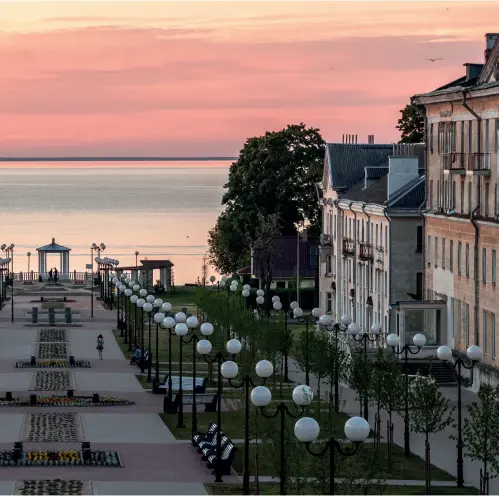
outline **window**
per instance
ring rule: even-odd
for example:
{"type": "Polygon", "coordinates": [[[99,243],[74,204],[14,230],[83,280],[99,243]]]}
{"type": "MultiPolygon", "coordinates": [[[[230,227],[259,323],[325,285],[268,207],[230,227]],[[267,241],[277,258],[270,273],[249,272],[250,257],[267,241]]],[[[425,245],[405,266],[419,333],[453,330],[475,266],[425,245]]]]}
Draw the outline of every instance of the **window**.
{"type": "Polygon", "coordinates": [[[485,153],[489,153],[490,151],[490,119],[486,119],[485,122],[485,134],[484,138],[485,144],[484,142],[485,153]]]}
{"type": "Polygon", "coordinates": [[[462,244],[459,240],[458,245],[457,264],[458,271],[458,275],[461,276],[462,257],[462,244]]]}
{"type": "Polygon", "coordinates": [[[466,243],[465,260],[465,265],[466,277],[468,278],[470,277],[469,254],[469,245],[470,244],[466,243]]]}
{"type": "Polygon", "coordinates": [[[326,274],[331,274],[332,272],[332,257],[333,256],[329,255],[326,258],[326,274]]]}
{"type": "Polygon", "coordinates": [[[438,238],[439,237],[435,236],[434,245],[434,265],[436,269],[438,266],[438,238]]]}
{"type": "Polygon", "coordinates": [[[433,210],[433,204],[434,206],[433,197],[433,180],[430,180],[429,193],[428,204],[429,202],[429,209],[432,210],[433,210]]]}
{"type": "Polygon", "coordinates": [[[491,281],[493,285],[496,285],[496,251],[497,250],[493,249],[491,259],[492,257],[491,264],[491,281]]]}
{"type": "Polygon", "coordinates": [[[462,315],[461,300],[457,300],[457,327],[458,339],[458,343],[461,343],[462,323],[462,315]]]}
{"type": "Polygon", "coordinates": [[[416,252],[421,253],[423,248],[423,226],[417,226],[417,241],[416,252]]]}
{"type": "Polygon", "coordinates": [[[383,224],[380,224],[380,245],[382,248],[383,244],[383,224]]]}
{"type": "Polygon", "coordinates": [[[489,202],[490,186],[488,182],[486,182],[485,184],[485,188],[484,207],[484,214],[486,218],[489,218],[490,213],[489,210],[489,202]]]}
{"type": "Polygon", "coordinates": [[[469,122],[468,133],[468,152],[471,153],[473,152],[473,121],[470,120],[469,122]]]}
{"type": "Polygon", "coordinates": [[[336,229],[337,221],[336,214],[334,215],[333,230],[333,235],[335,238],[336,234],[336,229]]]}
{"type": "Polygon", "coordinates": [[[441,181],[437,180],[437,208],[440,208],[441,206],[441,195],[440,186],[440,182],[441,181]]]}
{"type": "Polygon", "coordinates": [[[483,344],[483,350],[484,354],[487,354],[487,311],[483,310],[482,315],[482,322],[483,338],[482,336],[483,344]]]}
{"type": "Polygon", "coordinates": [[[491,313],[490,315],[491,319],[491,335],[492,357],[495,361],[496,355],[496,345],[495,324],[495,313],[491,313]]]}
{"type": "Polygon", "coordinates": [[[385,251],[388,251],[388,227],[390,226],[386,226],[385,231],[385,251]]]}
{"type": "Polygon", "coordinates": [[[442,238],[442,269],[445,270],[446,268],[446,239],[444,238],[442,238]]]}
{"type": "Polygon", "coordinates": [[[486,262],[486,248],[483,248],[482,251],[482,279],[483,283],[486,283],[486,269],[487,271],[486,262]]]}
{"type": "Polygon", "coordinates": [[[454,247],[453,240],[450,240],[449,247],[449,268],[450,272],[453,272],[453,249],[454,247]]]}
{"type": "Polygon", "coordinates": [[[422,300],[423,294],[423,273],[421,272],[417,272],[416,275],[416,293],[417,299],[422,300]]]}
{"type": "Polygon", "coordinates": [[[452,296],[450,299],[450,321],[451,337],[454,337],[455,329],[455,300],[452,296]]]}
{"type": "Polygon", "coordinates": [[[497,218],[499,214],[498,207],[498,199],[499,201],[498,194],[498,187],[497,182],[494,187],[494,217],[497,218]]]}
{"type": "Polygon", "coordinates": [[[311,267],[315,267],[317,266],[318,258],[318,247],[316,246],[312,246],[310,247],[309,248],[309,264],[311,267]]]}
{"type": "Polygon", "coordinates": [[[469,336],[470,324],[469,305],[467,302],[465,305],[465,343],[466,347],[469,347],[469,336]]]}
{"type": "Polygon", "coordinates": [[[452,200],[451,209],[455,209],[456,207],[456,190],[457,186],[456,185],[456,181],[452,181],[452,197],[451,202],[452,200]]]}
{"type": "Polygon", "coordinates": [[[333,293],[329,292],[327,294],[327,299],[326,312],[332,312],[332,294],[333,293]]]}
{"type": "Polygon", "coordinates": [[[387,271],[385,271],[384,274],[384,293],[386,297],[388,293],[388,286],[387,271]]]}
{"type": "Polygon", "coordinates": [[[431,237],[432,236],[428,235],[427,250],[427,265],[430,266],[431,262],[431,237]]]}
{"type": "Polygon", "coordinates": [[[286,285],[286,282],[284,281],[277,281],[276,284],[276,288],[279,289],[285,289],[286,285]]]}
{"type": "Polygon", "coordinates": [[[378,224],[376,224],[375,229],[376,236],[375,238],[375,242],[376,246],[379,246],[379,231],[378,224]]]}
{"type": "Polygon", "coordinates": [[[464,146],[465,144],[465,136],[464,129],[465,123],[466,122],[462,121],[460,123],[460,153],[464,154],[465,150],[464,146]]]}
{"type": "Polygon", "coordinates": [[[429,138],[430,144],[430,153],[433,154],[433,147],[434,137],[433,139],[434,124],[430,124],[430,134],[429,138]]]}
{"type": "Polygon", "coordinates": [[[472,187],[471,180],[468,184],[468,214],[471,214],[472,212],[472,187]]]}
{"type": "Polygon", "coordinates": [[[464,207],[465,189],[465,185],[464,181],[461,181],[460,190],[460,213],[463,214],[464,214],[464,207]]]}

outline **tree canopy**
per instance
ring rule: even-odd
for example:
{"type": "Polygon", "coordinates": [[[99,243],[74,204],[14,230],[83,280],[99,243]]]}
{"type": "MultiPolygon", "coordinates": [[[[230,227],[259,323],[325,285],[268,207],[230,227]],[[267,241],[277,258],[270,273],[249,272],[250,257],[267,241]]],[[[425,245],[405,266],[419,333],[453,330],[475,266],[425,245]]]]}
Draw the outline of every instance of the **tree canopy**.
{"type": "Polygon", "coordinates": [[[400,110],[401,116],[398,121],[396,128],[401,131],[401,139],[398,143],[421,143],[425,141],[424,130],[425,107],[408,104],[404,109],[400,110]]]}
{"type": "Polygon", "coordinates": [[[308,128],[302,123],[298,125],[289,125],[280,131],[264,133],[265,135],[248,139],[235,162],[231,166],[222,201],[225,208],[214,228],[210,231],[208,240],[210,263],[223,273],[233,272],[249,262],[249,248],[257,237],[262,217],[274,215],[279,219],[278,232],[283,236],[296,234],[296,225],[310,222],[311,230],[320,228],[320,213],[316,193],[316,185],[322,178],[325,144],[317,128],[308,128]]]}

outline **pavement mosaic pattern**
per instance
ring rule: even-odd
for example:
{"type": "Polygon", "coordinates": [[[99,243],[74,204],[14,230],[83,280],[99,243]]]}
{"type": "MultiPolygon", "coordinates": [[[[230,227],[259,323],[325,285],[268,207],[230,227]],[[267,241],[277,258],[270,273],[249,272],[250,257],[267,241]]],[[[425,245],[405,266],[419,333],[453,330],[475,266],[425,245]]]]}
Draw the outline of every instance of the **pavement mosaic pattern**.
{"type": "Polygon", "coordinates": [[[77,413],[57,413],[52,412],[48,413],[38,413],[26,415],[23,441],[45,442],[69,442],[82,440],[81,426],[77,413]]]}
{"type": "Polygon", "coordinates": [[[38,343],[38,352],[37,357],[40,359],[64,359],[68,357],[68,347],[66,343],[56,343],[51,342],[47,343],[38,343]]]}
{"type": "Polygon", "coordinates": [[[66,330],[64,329],[40,329],[38,336],[38,342],[52,342],[61,343],[67,341],[66,330]]]}
{"type": "Polygon", "coordinates": [[[38,391],[56,391],[74,389],[72,377],[72,373],[68,371],[36,371],[35,376],[34,383],[31,389],[38,391]]]}
{"type": "Polygon", "coordinates": [[[91,495],[92,491],[91,484],[88,482],[77,480],[45,479],[43,480],[27,480],[15,482],[14,494],[19,495],[31,496],[40,495],[91,495]]]}

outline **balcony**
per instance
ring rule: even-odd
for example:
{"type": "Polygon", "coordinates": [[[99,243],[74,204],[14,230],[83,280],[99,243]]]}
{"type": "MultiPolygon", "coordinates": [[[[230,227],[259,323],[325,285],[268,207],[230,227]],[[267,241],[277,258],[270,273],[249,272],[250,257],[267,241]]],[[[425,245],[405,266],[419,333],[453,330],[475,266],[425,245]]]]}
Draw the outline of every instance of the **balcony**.
{"type": "Polygon", "coordinates": [[[359,259],[365,261],[370,261],[372,262],[374,258],[373,255],[373,246],[370,244],[361,242],[360,244],[359,255],[359,259]]]}
{"type": "Polygon", "coordinates": [[[355,254],[355,247],[354,242],[352,239],[348,238],[344,238],[343,240],[342,251],[344,256],[354,256],[355,254]]]}
{"type": "Polygon", "coordinates": [[[473,173],[473,175],[481,175],[490,176],[490,170],[491,156],[489,152],[486,153],[470,153],[468,156],[468,166],[467,170],[473,173]]]}
{"type": "Polygon", "coordinates": [[[443,169],[450,174],[465,175],[467,167],[467,154],[461,153],[447,153],[443,155],[443,169]]]}
{"type": "Polygon", "coordinates": [[[382,265],[384,262],[384,252],[378,249],[377,251],[376,260],[377,264],[378,264],[382,265]]]}

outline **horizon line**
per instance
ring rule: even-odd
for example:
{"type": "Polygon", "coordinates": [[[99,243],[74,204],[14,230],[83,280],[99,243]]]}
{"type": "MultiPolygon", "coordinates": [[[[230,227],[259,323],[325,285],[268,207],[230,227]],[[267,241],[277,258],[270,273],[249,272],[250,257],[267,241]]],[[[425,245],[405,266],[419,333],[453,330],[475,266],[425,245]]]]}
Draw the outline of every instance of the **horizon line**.
{"type": "Polygon", "coordinates": [[[226,160],[237,160],[237,157],[0,157],[0,162],[38,162],[83,161],[195,161],[226,160]]]}

